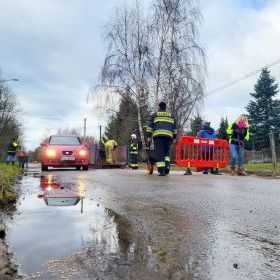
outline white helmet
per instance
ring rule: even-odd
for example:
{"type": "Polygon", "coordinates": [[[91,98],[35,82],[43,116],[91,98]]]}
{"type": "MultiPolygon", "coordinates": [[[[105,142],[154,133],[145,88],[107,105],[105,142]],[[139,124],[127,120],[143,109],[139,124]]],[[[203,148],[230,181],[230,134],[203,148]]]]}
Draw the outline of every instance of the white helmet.
{"type": "Polygon", "coordinates": [[[137,139],[137,138],[136,134],[131,134],[131,138],[133,139],[137,139]]]}

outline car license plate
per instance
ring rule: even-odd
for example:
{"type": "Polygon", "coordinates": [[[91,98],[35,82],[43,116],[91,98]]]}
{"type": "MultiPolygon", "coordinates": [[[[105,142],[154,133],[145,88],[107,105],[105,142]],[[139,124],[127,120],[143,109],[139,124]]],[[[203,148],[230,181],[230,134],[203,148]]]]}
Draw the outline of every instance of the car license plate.
{"type": "Polygon", "coordinates": [[[75,157],[71,156],[63,156],[65,157],[61,157],[61,161],[75,161],[75,157]]]}

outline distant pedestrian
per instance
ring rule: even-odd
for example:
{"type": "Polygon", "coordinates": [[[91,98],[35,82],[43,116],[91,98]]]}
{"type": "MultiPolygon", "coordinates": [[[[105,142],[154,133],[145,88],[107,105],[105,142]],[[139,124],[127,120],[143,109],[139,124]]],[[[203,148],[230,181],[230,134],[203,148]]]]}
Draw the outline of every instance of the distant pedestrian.
{"type": "Polygon", "coordinates": [[[238,165],[237,174],[243,176],[247,176],[247,174],[244,169],[243,167],[244,153],[244,142],[249,140],[250,135],[248,121],[246,116],[245,115],[241,115],[236,121],[230,124],[229,125],[227,129],[227,134],[229,135],[230,151],[230,175],[235,175],[236,171],[236,160],[238,165]]]}
{"type": "Polygon", "coordinates": [[[169,173],[170,169],[170,154],[169,156],[171,142],[176,139],[177,133],[176,123],[175,120],[170,113],[166,111],[166,102],[159,102],[159,110],[153,114],[149,117],[146,131],[147,137],[147,142],[150,143],[153,137],[154,144],[155,154],[159,176],[164,176],[169,173]]]}
{"type": "Polygon", "coordinates": [[[138,140],[136,134],[132,134],[131,137],[131,139],[129,147],[129,168],[134,169],[138,169],[138,151],[139,149],[138,144],[138,140]]]}
{"type": "Polygon", "coordinates": [[[19,149],[19,143],[18,145],[16,137],[13,137],[11,141],[9,143],[7,147],[6,164],[8,165],[11,161],[12,165],[14,165],[16,158],[16,154],[18,147],[19,149]]]}
{"type": "MultiPolygon", "coordinates": [[[[216,138],[216,135],[214,130],[211,126],[211,123],[209,122],[205,122],[202,127],[202,129],[198,132],[197,137],[203,138],[214,139],[216,138]]],[[[206,146],[202,146],[202,159],[206,161],[213,160],[213,147],[206,146]]],[[[211,168],[211,174],[218,174],[218,168],[214,169],[215,168],[211,168]]],[[[203,174],[208,174],[208,169],[209,168],[205,167],[203,169],[203,174]]]]}
{"type": "Polygon", "coordinates": [[[19,165],[23,170],[25,166],[28,167],[28,158],[29,158],[27,154],[22,147],[19,147],[19,151],[17,152],[17,156],[19,164],[19,165]]]}

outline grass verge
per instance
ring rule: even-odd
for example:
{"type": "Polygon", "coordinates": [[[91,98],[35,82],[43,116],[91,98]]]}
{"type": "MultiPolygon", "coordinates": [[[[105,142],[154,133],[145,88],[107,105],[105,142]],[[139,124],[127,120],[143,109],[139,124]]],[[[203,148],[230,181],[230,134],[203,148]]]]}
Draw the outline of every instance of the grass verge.
{"type": "MultiPolygon", "coordinates": [[[[244,166],[245,170],[249,172],[249,173],[261,175],[266,176],[272,176],[273,174],[273,164],[271,163],[247,163],[249,164],[244,164],[244,166]]],[[[275,171],[275,175],[278,176],[280,175],[280,163],[277,163],[276,169],[275,171]]]]}
{"type": "Polygon", "coordinates": [[[17,197],[16,193],[14,192],[12,188],[12,184],[17,176],[20,174],[20,168],[17,166],[13,166],[0,163],[0,205],[4,203],[5,202],[12,203],[16,201],[17,197]]]}

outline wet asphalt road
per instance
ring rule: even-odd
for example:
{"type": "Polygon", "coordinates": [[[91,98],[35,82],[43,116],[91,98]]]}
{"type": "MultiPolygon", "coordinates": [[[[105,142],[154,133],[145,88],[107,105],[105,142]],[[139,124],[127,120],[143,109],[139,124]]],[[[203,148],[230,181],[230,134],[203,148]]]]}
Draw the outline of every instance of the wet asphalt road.
{"type": "Polygon", "coordinates": [[[39,172],[39,166],[31,166],[21,181],[22,195],[18,205],[18,210],[8,224],[7,239],[11,250],[22,271],[28,275],[30,279],[236,279],[280,279],[280,180],[251,177],[237,177],[196,174],[192,176],[183,176],[181,172],[175,172],[166,177],[150,176],[143,171],[119,170],[60,171],[39,172]]]}

